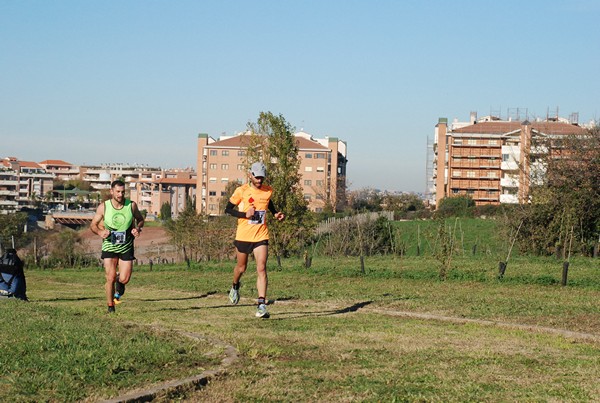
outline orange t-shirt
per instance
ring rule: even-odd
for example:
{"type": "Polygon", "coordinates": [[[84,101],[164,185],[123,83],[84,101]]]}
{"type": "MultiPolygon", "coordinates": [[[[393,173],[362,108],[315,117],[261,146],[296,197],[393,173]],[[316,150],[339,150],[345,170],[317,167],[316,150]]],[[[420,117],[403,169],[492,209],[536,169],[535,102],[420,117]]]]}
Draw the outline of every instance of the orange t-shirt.
{"type": "Polygon", "coordinates": [[[236,189],[230,199],[231,203],[238,206],[238,211],[245,212],[253,205],[255,209],[255,213],[254,217],[249,218],[238,218],[238,224],[235,239],[239,241],[252,242],[257,242],[269,239],[269,234],[266,222],[266,215],[270,199],[273,192],[272,188],[263,184],[260,189],[254,187],[248,184],[244,184],[236,189]]]}

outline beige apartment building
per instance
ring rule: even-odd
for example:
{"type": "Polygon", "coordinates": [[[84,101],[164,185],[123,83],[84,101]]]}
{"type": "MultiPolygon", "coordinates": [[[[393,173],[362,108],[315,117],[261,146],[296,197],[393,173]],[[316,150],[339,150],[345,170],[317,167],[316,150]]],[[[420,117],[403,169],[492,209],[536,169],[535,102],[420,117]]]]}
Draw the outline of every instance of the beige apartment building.
{"type": "Polygon", "coordinates": [[[0,160],[0,212],[5,214],[19,211],[23,208],[34,208],[36,200],[42,200],[47,193],[53,191],[53,174],[46,172],[44,168],[35,162],[27,161],[22,161],[14,157],[8,157],[0,160]]]}
{"type": "Polygon", "coordinates": [[[62,160],[44,160],[38,164],[43,167],[47,172],[53,174],[56,179],[64,181],[75,180],[80,179],[80,171],[79,166],[70,163],[62,160]]]}
{"type": "Polygon", "coordinates": [[[449,126],[447,118],[440,118],[435,128],[433,147],[433,176],[430,181],[431,187],[428,191],[435,197],[430,202],[437,205],[442,198],[460,195],[468,195],[479,205],[507,203],[522,203],[526,201],[530,185],[542,179],[539,174],[544,172],[543,158],[553,152],[546,147],[535,145],[541,140],[586,133],[586,129],[571,121],[561,118],[536,119],[532,122],[527,120],[521,121],[503,120],[490,116],[477,120],[476,114],[472,112],[470,122],[463,123],[455,121],[449,126]]]}
{"type": "Polygon", "coordinates": [[[130,181],[130,198],[137,203],[140,210],[146,210],[149,216],[158,217],[163,204],[168,203],[171,207],[172,218],[177,218],[180,213],[186,208],[189,202],[193,203],[196,197],[196,185],[197,183],[196,172],[189,170],[178,170],[174,169],[158,172],[145,172],[139,179],[130,181]]]}
{"type": "MultiPolygon", "coordinates": [[[[248,180],[247,173],[248,168],[245,164],[245,151],[248,146],[250,135],[244,132],[234,136],[225,136],[215,140],[202,132],[198,137],[197,171],[198,169],[197,186],[198,198],[196,204],[197,212],[212,215],[221,215],[225,212],[220,211],[220,201],[226,194],[227,183],[234,182],[241,184],[248,180]]],[[[346,180],[347,146],[345,142],[333,137],[328,137],[321,139],[315,139],[309,133],[300,132],[295,134],[301,160],[300,172],[302,177],[301,181],[304,197],[312,211],[320,212],[328,203],[335,209],[344,197],[346,180]]]]}

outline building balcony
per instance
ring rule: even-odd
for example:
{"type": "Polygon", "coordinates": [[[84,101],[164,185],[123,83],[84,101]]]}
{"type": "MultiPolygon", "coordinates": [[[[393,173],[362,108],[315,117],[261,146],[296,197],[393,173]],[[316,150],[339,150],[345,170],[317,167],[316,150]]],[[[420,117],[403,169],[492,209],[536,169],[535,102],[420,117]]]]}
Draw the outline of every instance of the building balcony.
{"type": "Polygon", "coordinates": [[[501,194],[500,197],[500,202],[503,203],[512,204],[516,204],[518,203],[518,199],[517,195],[507,194],[501,194]]]}
{"type": "Polygon", "coordinates": [[[14,200],[4,200],[0,199],[0,205],[5,206],[18,206],[18,201],[14,200]]]}
{"type": "Polygon", "coordinates": [[[500,183],[502,187],[513,188],[519,187],[519,183],[517,178],[513,177],[503,177],[505,178],[501,178],[500,183]]]}
{"type": "Polygon", "coordinates": [[[451,164],[452,168],[459,168],[464,169],[468,168],[481,169],[500,169],[501,167],[500,162],[493,163],[489,163],[479,160],[475,160],[471,161],[459,161],[461,162],[456,161],[451,164]]]}
{"type": "Polygon", "coordinates": [[[519,169],[519,166],[517,161],[510,160],[508,161],[502,161],[501,166],[501,170],[506,171],[515,171],[519,169]]]}

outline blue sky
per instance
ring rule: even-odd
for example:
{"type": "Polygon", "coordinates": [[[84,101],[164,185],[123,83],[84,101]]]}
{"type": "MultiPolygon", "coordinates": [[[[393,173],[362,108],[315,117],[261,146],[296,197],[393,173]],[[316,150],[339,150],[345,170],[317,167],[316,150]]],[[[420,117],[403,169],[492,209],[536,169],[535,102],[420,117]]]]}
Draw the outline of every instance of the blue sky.
{"type": "Polygon", "coordinates": [[[506,115],[509,108],[527,108],[529,115],[545,117],[549,108],[565,116],[578,111],[580,123],[600,118],[600,63],[599,40],[600,0],[492,1],[277,0],[163,1],[0,0],[0,158],[13,155],[23,160],[61,159],[77,164],[111,162],[143,163],[170,168],[195,166],[197,133],[231,135],[246,128],[247,121],[255,121],[262,110],[283,115],[290,124],[317,137],[337,137],[348,142],[348,183],[352,190],[367,187],[392,190],[425,191],[426,144],[439,117],[467,120],[471,110],[482,116],[496,110],[506,115]]]}

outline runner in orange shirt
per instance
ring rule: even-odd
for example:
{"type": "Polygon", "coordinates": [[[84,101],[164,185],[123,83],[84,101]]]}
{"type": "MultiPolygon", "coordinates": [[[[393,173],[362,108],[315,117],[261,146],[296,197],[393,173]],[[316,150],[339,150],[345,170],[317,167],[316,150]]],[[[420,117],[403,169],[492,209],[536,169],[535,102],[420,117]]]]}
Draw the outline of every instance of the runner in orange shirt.
{"type": "Polygon", "coordinates": [[[240,186],[235,190],[226,207],[225,212],[238,218],[237,230],[234,244],[236,248],[237,262],[234,269],[233,284],[229,294],[229,298],[232,304],[238,304],[240,297],[240,279],[247,268],[249,254],[253,252],[257,266],[257,278],[258,304],[256,317],[263,318],[268,318],[269,314],[266,307],[266,297],[268,281],[266,269],[268,254],[268,244],[269,234],[266,222],[266,214],[267,208],[279,222],[284,219],[284,214],[276,210],[271,199],[273,189],[269,186],[262,183],[266,177],[266,169],[263,163],[257,162],[252,164],[249,176],[250,183],[240,186]],[[238,209],[234,210],[236,205],[238,209]]]}

